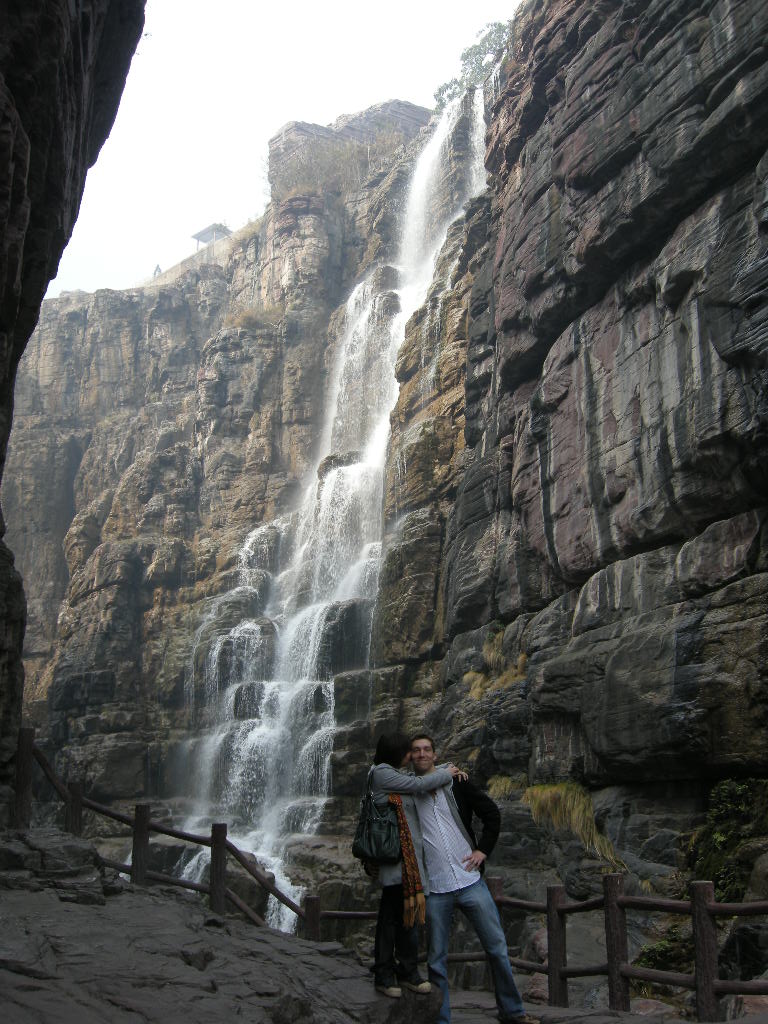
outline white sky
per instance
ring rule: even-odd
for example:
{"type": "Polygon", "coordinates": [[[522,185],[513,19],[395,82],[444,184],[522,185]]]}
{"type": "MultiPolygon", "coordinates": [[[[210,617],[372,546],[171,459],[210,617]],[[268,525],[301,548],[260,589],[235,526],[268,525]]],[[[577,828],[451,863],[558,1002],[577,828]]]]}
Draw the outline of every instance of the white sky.
{"type": "Polygon", "coordinates": [[[322,4],[305,0],[147,0],[145,32],[133,61],[114,128],[88,178],[78,222],[47,295],[56,297],[62,290],[132,287],[150,278],[156,265],[165,270],[196,249],[191,235],[212,222],[222,221],[234,230],[260,213],[264,207],[267,140],[289,119],[327,124],[339,117],[395,97],[432,107],[434,89],[460,71],[460,52],[472,43],[488,22],[509,20],[519,0],[390,0],[373,4],[336,0],[322,4]]]}

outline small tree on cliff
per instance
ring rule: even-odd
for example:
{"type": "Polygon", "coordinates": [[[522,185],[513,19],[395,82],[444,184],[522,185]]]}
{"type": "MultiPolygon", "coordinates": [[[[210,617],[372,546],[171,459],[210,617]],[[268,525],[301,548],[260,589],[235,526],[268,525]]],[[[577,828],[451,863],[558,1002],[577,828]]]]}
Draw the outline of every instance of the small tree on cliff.
{"type": "Polygon", "coordinates": [[[437,111],[442,110],[446,104],[469,88],[482,83],[494,65],[500,58],[508,43],[512,22],[489,22],[477,35],[478,41],[464,50],[461,55],[462,66],[460,75],[441,85],[434,93],[437,111]]]}

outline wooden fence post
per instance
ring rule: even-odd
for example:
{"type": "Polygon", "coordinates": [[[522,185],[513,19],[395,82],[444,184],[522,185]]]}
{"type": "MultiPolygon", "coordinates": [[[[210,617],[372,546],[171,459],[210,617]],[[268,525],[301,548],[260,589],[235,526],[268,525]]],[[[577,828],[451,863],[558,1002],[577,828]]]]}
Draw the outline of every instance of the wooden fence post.
{"type": "Polygon", "coordinates": [[[612,1010],[630,1011],[630,1000],[629,981],[621,972],[621,966],[628,964],[628,943],[625,910],[617,903],[624,890],[624,879],[620,873],[611,873],[603,875],[605,929],[608,972],[609,1006],[612,1010]]]}
{"type": "Polygon", "coordinates": [[[81,782],[68,782],[69,800],[65,806],[65,830],[71,834],[77,836],[82,836],[82,806],[83,786],[81,782]]]}
{"type": "Polygon", "coordinates": [[[719,1002],[714,989],[714,982],[718,976],[718,951],[716,925],[714,918],[707,910],[707,904],[714,902],[714,887],[712,881],[692,881],[690,885],[692,904],[692,922],[695,956],[695,975],[697,1016],[699,1021],[719,1021],[719,1002]]]}
{"type": "Polygon", "coordinates": [[[304,901],[305,920],[304,918],[305,936],[306,938],[313,941],[320,941],[321,935],[321,901],[319,896],[306,895],[304,901]]]}
{"type": "Polygon", "coordinates": [[[547,886],[547,917],[549,1006],[568,1007],[568,980],[561,975],[561,969],[566,966],[566,918],[559,912],[559,908],[566,902],[566,891],[564,885],[547,886]]]}
{"type": "Polygon", "coordinates": [[[133,836],[131,870],[131,880],[133,884],[145,885],[148,862],[150,805],[145,803],[135,805],[135,814],[133,828],[133,836]]]}
{"type": "Polygon", "coordinates": [[[34,727],[21,727],[19,731],[15,763],[15,781],[14,826],[19,829],[28,829],[31,821],[33,756],[33,748],[35,731],[34,727]]]}
{"type": "Polygon", "coordinates": [[[211,825],[210,891],[209,900],[211,912],[222,915],[226,913],[226,875],[227,853],[226,847],[227,837],[227,823],[217,823],[211,825]]]}

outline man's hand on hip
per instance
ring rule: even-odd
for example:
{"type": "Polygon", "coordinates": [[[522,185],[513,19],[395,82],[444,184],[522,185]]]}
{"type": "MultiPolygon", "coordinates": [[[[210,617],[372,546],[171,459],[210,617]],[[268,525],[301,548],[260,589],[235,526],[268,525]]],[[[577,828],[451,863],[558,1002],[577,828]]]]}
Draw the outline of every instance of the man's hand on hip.
{"type": "Polygon", "coordinates": [[[486,859],[487,855],[481,851],[476,849],[471,854],[464,858],[462,862],[466,870],[479,870],[480,867],[486,859]]]}

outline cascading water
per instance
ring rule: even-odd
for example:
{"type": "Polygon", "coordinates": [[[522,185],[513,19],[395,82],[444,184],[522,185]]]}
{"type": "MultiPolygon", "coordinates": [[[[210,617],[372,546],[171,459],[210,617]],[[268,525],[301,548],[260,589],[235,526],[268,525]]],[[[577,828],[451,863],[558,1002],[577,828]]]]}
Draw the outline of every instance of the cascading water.
{"type": "MultiPolygon", "coordinates": [[[[389,431],[389,416],[398,395],[394,365],[409,317],[424,302],[433,277],[435,262],[450,225],[468,198],[484,188],[482,90],[471,96],[470,166],[464,170],[461,201],[436,218],[432,210],[434,193],[447,173],[449,140],[462,110],[459,100],[446,110],[415,164],[407,201],[397,265],[376,267],[353,291],[346,304],[345,327],[335,365],[318,460],[297,511],[256,528],[241,549],[239,588],[216,602],[198,632],[188,697],[205,729],[188,743],[198,804],[189,828],[211,820],[210,808],[234,821],[232,836],[275,873],[278,886],[296,899],[300,894],[283,872],[284,843],[291,833],[312,833],[317,827],[329,789],[329,768],[334,728],[333,673],[367,663],[372,611],[376,596],[381,553],[383,472],[389,431]]],[[[271,924],[288,930],[294,917],[274,900],[269,912],[271,924]]],[[[188,875],[205,869],[203,854],[185,867],[188,875]]]]}

